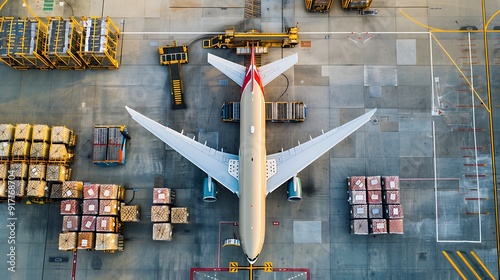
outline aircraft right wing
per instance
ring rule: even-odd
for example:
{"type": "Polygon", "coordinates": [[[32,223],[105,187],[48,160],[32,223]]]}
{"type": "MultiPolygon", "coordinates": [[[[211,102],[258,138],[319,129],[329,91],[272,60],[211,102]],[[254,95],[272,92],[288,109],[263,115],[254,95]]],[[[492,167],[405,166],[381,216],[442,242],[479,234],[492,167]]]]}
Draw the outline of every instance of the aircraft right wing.
{"type": "Polygon", "coordinates": [[[160,124],[152,120],[132,109],[126,106],[125,107],[133,119],[146,129],[172,148],[199,168],[232,192],[239,196],[238,182],[236,178],[231,175],[228,171],[230,162],[238,161],[239,156],[218,151],[200,143],[186,136],[160,124]]]}
{"type": "Polygon", "coordinates": [[[288,150],[267,156],[267,161],[275,162],[276,166],[276,173],[267,179],[266,195],[269,194],[306,167],[315,160],[321,156],[370,120],[370,119],[377,109],[374,109],[369,112],[337,128],[331,130],[315,138],[288,150]]]}

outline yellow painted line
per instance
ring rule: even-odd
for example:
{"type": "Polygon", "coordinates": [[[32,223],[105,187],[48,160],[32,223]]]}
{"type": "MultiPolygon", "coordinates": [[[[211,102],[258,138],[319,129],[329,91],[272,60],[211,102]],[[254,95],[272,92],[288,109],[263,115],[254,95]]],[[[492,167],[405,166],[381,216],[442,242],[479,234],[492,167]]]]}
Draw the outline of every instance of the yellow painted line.
{"type": "Polygon", "coordinates": [[[490,277],[490,278],[494,280],[495,278],[492,274],[487,268],[481,260],[474,251],[470,251],[471,254],[475,259],[482,267],[485,271],[490,277]]]}
{"type": "Polygon", "coordinates": [[[458,255],[466,265],[469,269],[474,275],[478,280],[481,280],[481,278],[474,269],[471,265],[463,255],[460,251],[456,251],[456,252],[458,255]]]}
{"type": "Polygon", "coordinates": [[[467,279],[457,266],[453,261],[446,251],[442,251],[443,255],[446,257],[450,264],[454,267],[457,272],[461,277],[463,280],[467,280],[467,279]]]}
{"type": "Polygon", "coordinates": [[[450,263],[455,269],[462,279],[467,280],[467,279],[460,269],[450,257],[446,251],[441,251],[446,258],[447,258],[450,263]]]}

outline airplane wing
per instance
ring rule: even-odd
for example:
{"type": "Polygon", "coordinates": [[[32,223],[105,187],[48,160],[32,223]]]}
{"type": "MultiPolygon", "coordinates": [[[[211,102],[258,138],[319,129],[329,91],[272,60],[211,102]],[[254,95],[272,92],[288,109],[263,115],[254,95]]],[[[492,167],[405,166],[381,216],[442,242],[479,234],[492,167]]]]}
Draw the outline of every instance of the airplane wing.
{"type": "Polygon", "coordinates": [[[298,62],[298,54],[296,53],[287,57],[273,62],[260,67],[259,68],[259,74],[261,78],[263,87],[265,86],[270,82],[280,75],[285,71],[298,62]]]}
{"type": "Polygon", "coordinates": [[[186,136],[160,124],[152,120],[132,109],[126,106],[125,107],[133,119],[145,128],[199,168],[232,192],[239,196],[238,182],[236,178],[232,176],[228,173],[228,167],[230,160],[234,161],[239,159],[237,155],[230,154],[218,151],[200,143],[186,136]]]}
{"type": "Polygon", "coordinates": [[[315,138],[288,150],[267,156],[267,160],[276,161],[276,173],[271,177],[267,181],[266,195],[269,194],[306,167],[315,160],[321,156],[363,125],[370,120],[370,119],[377,109],[374,109],[369,112],[337,128],[331,130],[315,138]]]}
{"type": "Polygon", "coordinates": [[[236,83],[242,87],[246,71],[246,68],[243,66],[227,60],[214,55],[208,53],[208,62],[220,71],[230,78],[236,83]]]}

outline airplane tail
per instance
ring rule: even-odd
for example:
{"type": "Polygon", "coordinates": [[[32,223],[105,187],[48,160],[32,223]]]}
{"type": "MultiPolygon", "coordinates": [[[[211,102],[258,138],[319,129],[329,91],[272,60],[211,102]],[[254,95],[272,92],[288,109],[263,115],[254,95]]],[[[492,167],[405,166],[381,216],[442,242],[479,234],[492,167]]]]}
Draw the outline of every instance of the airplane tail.
{"type": "MultiPolygon", "coordinates": [[[[298,54],[295,54],[260,67],[259,68],[259,74],[262,81],[262,85],[265,86],[266,85],[292,66],[298,61],[298,54]]],[[[246,68],[243,66],[219,57],[208,53],[208,62],[219,70],[240,86],[242,86],[246,71],[246,68]]],[[[252,48],[252,54],[255,52],[252,48]]]]}

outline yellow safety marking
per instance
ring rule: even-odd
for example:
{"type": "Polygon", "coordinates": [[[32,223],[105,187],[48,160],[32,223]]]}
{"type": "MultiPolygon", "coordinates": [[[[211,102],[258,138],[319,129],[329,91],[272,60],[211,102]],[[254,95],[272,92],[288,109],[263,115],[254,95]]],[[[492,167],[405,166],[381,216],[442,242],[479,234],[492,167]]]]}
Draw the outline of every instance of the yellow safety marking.
{"type": "Polygon", "coordinates": [[[229,272],[234,273],[238,272],[238,262],[230,262],[229,268],[229,272]]]}
{"type": "Polygon", "coordinates": [[[495,278],[492,274],[487,268],[481,260],[474,251],[470,251],[471,254],[475,259],[482,267],[485,271],[490,277],[490,278],[494,280],[495,278]]]}
{"type": "Polygon", "coordinates": [[[469,269],[474,275],[477,279],[481,280],[481,278],[474,269],[471,265],[463,255],[460,251],[456,251],[457,255],[459,256],[469,269]]]}
{"type": "Polygon", "coordinates": [[[458,267],[453,261],[446,251],[442,251],[443,255],[446,257],[449,262],[454,268],[461,277],[463,280],[467,280],[467,279],[463,273],[462,273],[458,267]]]}
{"type": "Polygon", "coordinates": [[[0,11],[8,1],[9,0],[5,0],[3,4],[0,6],[0,11]]]}
{"type": "Polygon", "coordinates": [[[264,272],[273,272],[273,266],[272,262],[265,262],[264,265],[264,272]]]}

